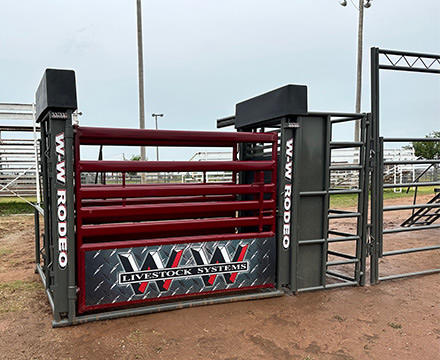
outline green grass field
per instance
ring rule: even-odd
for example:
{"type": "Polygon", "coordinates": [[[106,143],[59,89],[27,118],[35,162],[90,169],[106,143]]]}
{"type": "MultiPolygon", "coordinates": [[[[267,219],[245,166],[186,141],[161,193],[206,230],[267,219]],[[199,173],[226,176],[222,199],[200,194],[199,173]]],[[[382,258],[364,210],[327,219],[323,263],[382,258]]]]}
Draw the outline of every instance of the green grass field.
{"type": "MultiPolygon", "coordinates": [[[[14,197],[0,197],[0,216],[5,216],[15,214],[30,214],[34,212],[33,207],[20,198],[14,197]]],[[[36,202],[36,197],[25,198],[32,203],[36,202]]]]}
{"type": "MultiPolygon", "coordinates": [[[[332,195],[330,199],[330,206],[333,208],[339,208],[357,206],[357,194],[345,194],[341,195],[332,195]]],[[[396,193],[391,189],[386,189],[384,192],[384,200],[391,199],[409,197],[414,197],[414,190],[410,189],[410,191],[406,194],[406,188],[403,188],[401,193],[396,193]]],[[[432,194],[434,197],[434,187],[419,187],[417,192],[418,196],[421,195],[432,194]]]]}

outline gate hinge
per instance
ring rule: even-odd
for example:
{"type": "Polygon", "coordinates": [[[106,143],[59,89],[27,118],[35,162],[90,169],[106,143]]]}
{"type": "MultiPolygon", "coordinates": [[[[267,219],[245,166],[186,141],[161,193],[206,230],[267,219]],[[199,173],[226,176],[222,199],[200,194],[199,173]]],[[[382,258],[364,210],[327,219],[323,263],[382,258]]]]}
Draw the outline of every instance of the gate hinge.
{"type": "Polygon", "coordinates": [[[373,252],[373,242],[371,238],[370,238],[369,242],[366,245],[366,256],[371,256],[373,252]]]}
{"type": "Polygon", "coordinates": [[[369,158],[369,163],[370,167],[374,167],[376,159],[376,155],[375,151],[371,149],[370,151],[369,158]]]}

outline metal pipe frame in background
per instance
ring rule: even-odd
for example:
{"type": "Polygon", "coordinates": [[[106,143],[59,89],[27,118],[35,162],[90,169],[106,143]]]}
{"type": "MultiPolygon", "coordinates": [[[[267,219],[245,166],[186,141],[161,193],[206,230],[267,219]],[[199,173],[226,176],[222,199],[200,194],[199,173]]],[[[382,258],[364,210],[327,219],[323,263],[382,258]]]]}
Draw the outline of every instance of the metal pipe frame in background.
{"type": "Polygon", "coordinates": [[[371,100],[372,122],[372,165],[373,169],[372,176],[371,199],[371,222],[369,226],[371,230],[371,240],[370,244],[371,264],[370,282],[375,285],[380,281],[418,275],[435,273],[440,272],[440,268],[386,276],[380,276],[380,268],[379,259],[384,256],[392,256],[422,251],[434,251],[439,250],[440,246],[430,246],[419,248],[383,252],[384,234],[388,234],[409,231],[417,231],[440,228],[436,223],[425,226],[410,227],[390,229],[383,229],[383,211],[397,211],[407,209],[424,208],[433,209],[439,207],[434,204],[424,204],[420,205],[383,207],[383,190],[387,188],[421,186],[433,186],[440,185],[440,182],[419,183],[383,184],[383,175],[384,165],[423,164],[438,164],[439,160],[384,161],[383,155],[384,143],[401,142],[425,142],[440,141],[438,138],[422,138],[418,137],[408,138],[384,138],[380,136],[380,70],[386,70],[440,74],[440,70],[432,66],[440,65],[440,55],[421,53],[371,48],[371,100]]]}

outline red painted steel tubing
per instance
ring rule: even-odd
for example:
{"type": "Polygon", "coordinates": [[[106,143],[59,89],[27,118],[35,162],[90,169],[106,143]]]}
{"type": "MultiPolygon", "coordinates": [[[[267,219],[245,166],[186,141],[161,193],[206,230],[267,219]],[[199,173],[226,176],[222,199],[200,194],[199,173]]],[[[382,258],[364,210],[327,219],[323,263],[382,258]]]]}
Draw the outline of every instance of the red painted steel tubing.
{"type": "Polygon", "coordinates": [[[111,217],[99,217],[96,218],[82,217],[82,225],[91,224],[118,223],[134,222],[149,221],[165,221],[178,220],[189,219],[212,218],[228,218],[235,217],[236,212],[231,210],[229,211],[211,211],[191,212],[189,213],[184,211],[179,213],[174,213],[164,214],[154,213],[146,215],[141,214],[133,215],[128,215],[122,214],[117,216],[111,217]]]}
{"type": "Polygon", "coordinates": [[[177,172],[186,171],[248,171],[275,170],[275,161],[79,161],[78,168],[81,172],[137,172],[148,171],[161,172],[173,170],[177,172]]]}
{"type": "Polygon", "coordinates": [[[159,245],[164,244],[175,244],[199,242],[230,240],[242,239],[259,238],[270,238],[276,234],[270,230],[266,232],[257,233],[253,232],[252,233],[226,234],[216,234],[193,236],[187,236],[163,238],[145,239],[137,240],[117,241],[93,243],[89,243],[81,245],[80,250],[85,251],[111,249],[121,248],[142,247],[159,245]]]}
{"type": "Polygon", "coordinates": [[[82,249],[103,248],[107,246],[115,248],[201,241],[214,241],[244,238],[273,237],[275,227],[275,207],[277,144],[278,136],[274,133],[234,133],[98,128],[88,128],[76,127],[75,155],[76,159],[76,198],[78,246],[82,249]],[[201,162],[177,161],[146,162],[116,161],[80,161],[80,145],[98,145],[132,145],[232,147],[235,152],[232,161],[205,161],[201,162]],[[143,171],[157,172],[168,171],[178,172],[189,171],[199,171],[205,174],[209,171],[232,171],[233,175],[241,171],[254,172],[255,179],[260,181],[252,184],[236,184],[237,179],[233,176],[234,182],[203,184],[134,184],[112,185],[89,185],[81,184],[81,172],[141,172],[143,171]],[[237,161],[237,147],[238,143],[272,143],[272,160],[259,160],[237,161]],[[271,184],[264,184],[264,171],[271,171],[271,184]],[[244,201],[237,200],[237,195],[254,195],[244,201]],[[236,234],[237,228],[251,232],[236,234]],[[234,217],[242,214],[238,211],[245,211],[246,216],[234,217]],[[83,241],[98,243],[83,245],[83,241]],[[270,193],[270,200],[263,197],[270,193]]]}
{"type": "MultiPolygon", "coordinates": [[[[218,195],[239,194],[255,194],[261,191],[259,184],[254,185],[250,184],[240,185],[213,185],[209,184],[191,185],[184,185],[170,185],[150,186],[146,185],[133,188],[123,187],[115,187],[111,186],[98,188],[79,188],[78,195],[82,198],[131,198],[155,196],[157,197],[166,196],[218,195]]],[[[262,187],[264,192],[275,192],[275,184],[266,184],[262,187]]]]}
{"type": "Polygon", "coordinates": [[[76,127],[76,135],[79,140],[80,144],[113,145],[143,145],[147,146],[151,145],[182,146],[232,146],[238,142],[257,143],[272,142],[277,141],[277,134],[273,133],[248,133],[244,132],[240,133],[227,132],[185,131],[163,130],[147,130],[133,129],[111,128],[87,127],[76,127]]]}
{"type": "MultiPolygon", "coordinates": [[[[248,226],[254,226],[259,224],[259,217],[243,217],[241,218],[225,218],[181,220],[175,221],[161,221],[145,223],[113,224],[91,225],[85,225],[81,226],[81,232],[83,237],[96,237],[120,235],[127,234],[127,235],[143,233],[147,233],[167,231],[181,231],[196,230],[214,228],[220,228],[248,226]]],[[[268,216],[263,218],[263,225],[272,225],[275,218],[274,216],[268,216]]]]}
{"type": "MultiPolygon", "coordinates": [[[[113,219],[117,220],[122,217],[127,217],[141,215],[160,215],[175,214],[179,213],[187,216],[193,213],[208,213],[226,211],[231,211],[254,210],[259,209],[260,205],[259,201],[227,201],[223,202],[188,203],[164,204],[152,204],[144,205],[122,206],[90,207],[81,207],[80,214],[83,219],[113,219]]],[[[273,200],[262,201],[262,209],[271,209],[273,205],[273,200]]]]}
{"type": "Polygon", "coordinates": [[[217,201],[215,202],[224,201],[235,201],[236,198],[235,195],[211,195],[206,196],[192,196],[170,197],[150,197],[128,198],[123,200],[115,198],[109,199],[82,199],[82,207],[116,206],[123,205],[124,200],[126,206],[133,205],[156,204],[169,204],[187,202],[202,202],[217,201]]]}

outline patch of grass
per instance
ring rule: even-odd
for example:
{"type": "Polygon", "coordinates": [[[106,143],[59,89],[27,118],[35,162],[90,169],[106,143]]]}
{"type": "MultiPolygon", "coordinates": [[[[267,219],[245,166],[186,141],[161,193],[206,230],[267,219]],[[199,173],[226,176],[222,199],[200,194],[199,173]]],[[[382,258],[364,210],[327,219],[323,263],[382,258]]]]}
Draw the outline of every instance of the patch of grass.
{"type": "Polygon", "coordinates": [[[402,327],[402,325],[401,324],[389,323],[388,322],[388,326],[389,326],[395,329],[401,329],[402,327]]]}
{"type": "Polygon", "coordinates": [[[335,315],[333,318],[338,321],[342,322],[346,319],[344,319],[338,315],[335,315]]]}
{"type": "MultiPolygon", "coordinates": [[[[34,212],[33,207],[24,201],[18,198],[0,198],[0,216],[5,216],[15,214],[30,214],[34,212]]],[[[28,201],[32,202],[36,202],[36,198],[27,198],[28,201]]]]}
{"type": "MultiPolygon", "coordinates": [[[[17,197],[0,197],[0,203],[20,202],[26,203],[25,202],[25,201],[17,197]]],[[[32,203],[36,203],[37,199],[36,197],[25,197],[23,198],[32,203]]]]}
{"type": "Polygon", "coordinates": [[[0,249],[0,256],[1,256],[9,254],[13,252],[13,250],[9,249],[0,249]]]}
{"type": "Polygon", "coordinates": [[[31,291],[39,288],[41,283],[33,281],[27,281],[17,280],[9,283],[1,284],[0,285],[0,291],[8,291],[8,290],[13,292],[16,291],[31,291]]]}
{"type": "Polygon", "coordinates": [[[334,195],[330,196],[330,207],[333,208],[352,207],[357,206],[357,195],[355,194],[340,194],[338,195],[334,195]]]}
{"type": "Polygon", "coordinates": [[[142,343],[142,334],[140,330],[138,329],[137,329],[133,331],[127,336],[127,339],[135,343],[142,343]]]}
{"type": "MultiPolygon", "coordinates": [[[[352,207],[357,206],[357,194],[342,194],[338,195],[332,195],[330,198],[330,207],[335,208],[352,207]]],[[[406,193],[406,188],[402,188],[402,193],[396,193],[391,189],[384,189],[384,200],[391,199],[411,197],[414,197],[414,191],[411,187],[410,192],[406,193]]],[[[418,196],[429,194],[433,194],[431,195],[434,196],[434,187],[419,187],[417,192],[418,196]]]]}
{"type": "Polygon", "coordinates": [[[40,282],[28,281],[22,281],[19,280],[8,283],[0,284],[0,313],[22,311],[28,309],[27,305],[32,298],[35,293],[41,286],[40,282]]]}

